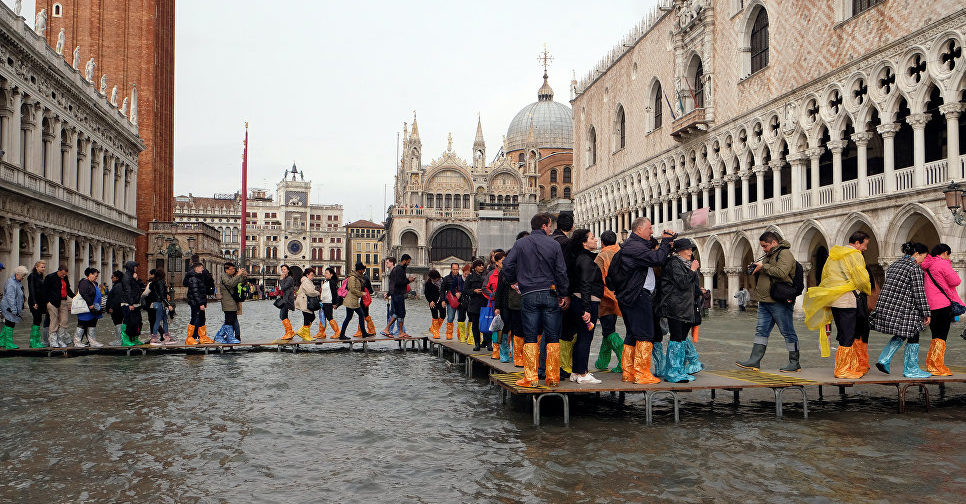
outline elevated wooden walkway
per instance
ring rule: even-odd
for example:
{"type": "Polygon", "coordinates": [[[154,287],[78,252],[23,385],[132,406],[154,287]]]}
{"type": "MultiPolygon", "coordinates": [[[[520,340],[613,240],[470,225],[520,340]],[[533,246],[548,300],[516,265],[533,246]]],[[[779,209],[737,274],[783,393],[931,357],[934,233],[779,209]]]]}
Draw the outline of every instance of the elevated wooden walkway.
{"type": "Polygon", "coordinates": [[[715,399],[717,391],[732,392],[734,404],[739,404],[741,391],[751,389],[771,389],[774,395],[776,415],[780,419],[783,415],[783,393],[791,389],[801,396],[803,417],[808,418],[808,401],[807,388],[815,387],[821,399],[825,386],[838,387],[841,393],[847,388],[868,385],[896,387],[899,413],[904,413],[906,406],[905,396],[908,389],[914,387],[919,390],[925,409],[929,409],[929,392],[926,385],[933,384],[943,387],[948,383],[966,382],[966,367],[948,366],[955,373],[951,376],[917,379],[906,378],[901,375],[901,366],[893,366],[893,374],[884,375],[874,368],[860,380],[834,379],[832,368],[813,368],[794,373],[765,372],[741,369],[705,370],[695,375],[696,381],[681,384],[664,382],[650,385],[640,385],[622,381],[619,373],[597,372],[593,375],[603,382],[595,385],[563,381],[556,387],[552,388],[542,385],[535,387],[520,387],[515,384],[522,376],[522,368],[515,367],[512,362],[504,363],[492,358],[490,352],[472,352],[472,346],[455,340],[428,339],[432,349],[439,357],[451,359],[454,364],[464,363],[467,376],[473,377],[475,367],[482,367],[487,370],[489,380],[498,386],[504,404],[510,395],[528,396],[532,399],[534,425],[540,425],[540,406],[543,399],[555,396],[563,401],[563,422],[569,425],[569,397],[575,394],[596,394],[607,393],[618,394],[622,401],[627,393],[640,393],[645,395],[646,422],[651,424],[653,404],[655,397],[665,396],[673,402],[675,422],[680,420],[680,407],[679,394],[705,390],[711,392],[711,400],[715,399]]]}

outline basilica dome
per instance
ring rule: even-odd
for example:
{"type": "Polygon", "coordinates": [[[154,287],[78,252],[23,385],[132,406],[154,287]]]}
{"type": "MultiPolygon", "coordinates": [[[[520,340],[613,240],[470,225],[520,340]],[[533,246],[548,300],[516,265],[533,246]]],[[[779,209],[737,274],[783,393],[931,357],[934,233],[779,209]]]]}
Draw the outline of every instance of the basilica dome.
{"type": "Polygon", "coordinates": [[[507,152],[523,149],[527,141],[529,131],[532,126],[535,143],[540,148],[564,148],[571,149],[573,145],[572,133],[573,123],[573,116],[572,109],[567,105],[553,101],[553,91],[547,81],[548,75],[544,73],[544,82],[538,92],[538,101],[530,104],[519,111],[510,123],[506,135],[507,152]]]}

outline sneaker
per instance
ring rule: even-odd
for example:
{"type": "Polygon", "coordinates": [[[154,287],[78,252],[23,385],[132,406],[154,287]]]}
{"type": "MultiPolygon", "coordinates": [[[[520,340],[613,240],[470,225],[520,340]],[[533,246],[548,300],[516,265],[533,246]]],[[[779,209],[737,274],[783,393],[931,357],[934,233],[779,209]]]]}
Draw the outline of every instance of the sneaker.
{"type": "Polygon", "coordinates": [[[578,375],[576,374],[571,374],[570,378],[568,379],[572,382],[578,383],[578,375]]]}
{"type": "Polygon", "coordinates": [[[598,384],[602,383],[600,379],[595,378],[591,373],[587,373],[587,374],[583,376],[579,376],[575,381],[579,384],[598,384]]]}
{"type": "Polygon", "coordinates": [[[346,341],[351,340],[351,338],[347,336],[343,335],[341,335],[337,338],[340,340],[342,340],[346,341]]]}

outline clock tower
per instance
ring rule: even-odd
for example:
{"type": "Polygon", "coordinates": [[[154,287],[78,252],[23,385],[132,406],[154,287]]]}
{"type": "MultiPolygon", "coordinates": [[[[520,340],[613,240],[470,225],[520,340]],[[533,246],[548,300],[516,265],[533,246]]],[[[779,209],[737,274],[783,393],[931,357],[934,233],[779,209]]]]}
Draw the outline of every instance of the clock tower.
{"type": "Polygon", "coordinates": [[[283,246],[281,251],[282,259],[296,261],[306,260],[310,249],[308,233],[309,209],[309,197],[311,190],[311,181],[306,181],[303,172],[293,163],[292,169],[286,171],[277,188],[281,217],[284,224],[283,246]]]}

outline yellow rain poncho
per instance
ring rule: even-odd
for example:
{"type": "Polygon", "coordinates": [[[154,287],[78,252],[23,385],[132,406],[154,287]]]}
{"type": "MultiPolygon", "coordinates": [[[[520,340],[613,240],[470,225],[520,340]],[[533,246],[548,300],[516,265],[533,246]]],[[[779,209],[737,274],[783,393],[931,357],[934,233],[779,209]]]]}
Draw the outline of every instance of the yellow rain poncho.
{"type": "Polygon", "coordinates": [[[821,285],[808,289],[804,299],[803,306],[806,324],[809,329],[820,330],[820,348],[822,357],[828,357],[830,353],[828,335],[825,328],[832,320],[831,305],[843,295],[852,291],[857,291],[867,294],[871,294],[871,283],[862,252],[850,246],[835,246],[829,252],[828,259],[823,268],[821,285]]]}

